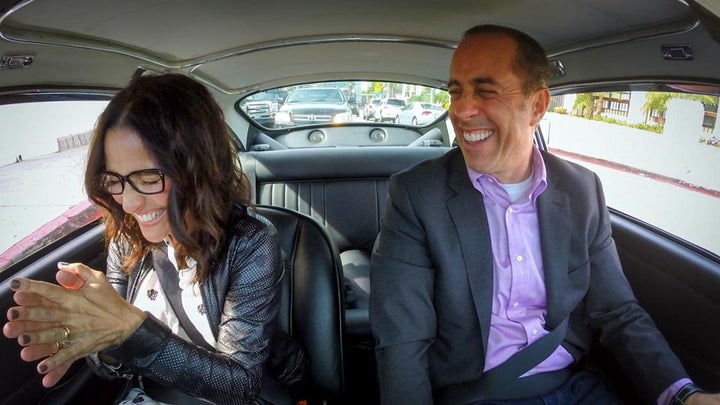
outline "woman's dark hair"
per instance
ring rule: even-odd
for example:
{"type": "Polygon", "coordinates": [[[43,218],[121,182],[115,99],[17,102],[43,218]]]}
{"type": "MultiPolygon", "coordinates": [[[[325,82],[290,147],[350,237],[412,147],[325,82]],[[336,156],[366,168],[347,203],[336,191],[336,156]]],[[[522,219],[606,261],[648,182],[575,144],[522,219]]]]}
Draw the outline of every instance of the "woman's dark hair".
{"type": "Polygon", "coordinates": [[[513,39],[517,45],[517,50],[512,67],[515,74],[524,78],[523,89],[524,94],[528,95],[532,92],[539,89],[548,87],[550,72],[550,68],[545,51],[537,41],[528,35],[518,30],[508,27],[489,24],[484,25],[477,25],[467,30],[463,35],[462,39],[482,34],[494,34],[505,35],[513,39]]]}
{"type": "Polygon", "coordinates": [[[235,204],[250,206],[249,184],[240,167],[238,152],[225,123],[222,111],[205,86],[179,73],[137,77],[113,98],[99,118],[90,144],[85,179],[85,188],[90,199],[105,209],[105,241],[107,245],[113,240],[130,245],[131,252],[123,264],[124,271],[129,274],[140,260],[154,247],[143,238],[137,220],[131,215],[127,215],[112,196],[101,190],[96,179],[99,172],[105,169],[105,139],[109,130],[116,128],[129,129],[136,133],[167,178],[171,179],[172,187],[169,193],[168,212],[170,227],[178,257],[191,257],[197,261],[197,281],[206,280],[214,256],[220,252],[225,243],[227,226],[232,219],[235,204]]]}

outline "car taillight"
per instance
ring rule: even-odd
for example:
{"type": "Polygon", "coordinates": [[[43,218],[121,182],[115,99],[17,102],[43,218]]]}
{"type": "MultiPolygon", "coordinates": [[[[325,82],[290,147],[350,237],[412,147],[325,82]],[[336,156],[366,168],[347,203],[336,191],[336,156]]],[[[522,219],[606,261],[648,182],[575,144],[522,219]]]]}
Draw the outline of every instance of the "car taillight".
{"type": "Polygon", "coordinates": [[[432,114],[432,112],[430,111],[424,111],[420,114],[423,116],[427,116],[432,114]]]}

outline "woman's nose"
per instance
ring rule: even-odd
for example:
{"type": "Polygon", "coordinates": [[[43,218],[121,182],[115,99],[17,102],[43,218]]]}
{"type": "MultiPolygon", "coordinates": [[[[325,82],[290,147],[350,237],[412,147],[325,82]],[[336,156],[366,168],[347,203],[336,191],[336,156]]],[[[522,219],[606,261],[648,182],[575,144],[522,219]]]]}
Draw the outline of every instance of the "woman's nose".
{"type": "Polygon", "coordinates": [[[132,188],[129,184],[126,184],[122,193],[120,196],[122,201],[118,201],[122,206],[124,211],[127,213],[132,213],[136,211],[138,207],[142,205],[145,197],[132,188]]]}

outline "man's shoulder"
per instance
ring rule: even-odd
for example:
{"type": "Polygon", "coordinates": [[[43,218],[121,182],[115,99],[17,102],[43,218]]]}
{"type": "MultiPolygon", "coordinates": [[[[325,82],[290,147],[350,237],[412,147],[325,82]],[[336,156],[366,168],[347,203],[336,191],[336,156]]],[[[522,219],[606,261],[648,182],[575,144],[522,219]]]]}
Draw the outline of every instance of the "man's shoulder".
{"type": "Polygon", "coordinates": [[[453,148],[441,156],[429,159],[418,163],[410,167],[391,176],[404,182],[422,181],[426,182],[446,177],[448,171],[452,162],[456,159],[462,159],[462,155],[459,148],[453,148]]]}

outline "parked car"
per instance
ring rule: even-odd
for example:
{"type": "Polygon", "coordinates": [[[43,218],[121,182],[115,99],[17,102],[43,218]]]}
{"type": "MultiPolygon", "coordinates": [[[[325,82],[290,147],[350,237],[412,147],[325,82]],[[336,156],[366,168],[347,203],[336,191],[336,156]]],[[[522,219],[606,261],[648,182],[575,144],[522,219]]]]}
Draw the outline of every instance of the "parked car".
{"type": "MultiPolygon", "coordinates": [[[[330,404],[379,404],[373,340],[368,327],[368,262],[383,213],[389,175],[452,150],[455,133],[442,118],[420,127],[388,124],[400,115],[368,107],[364,115],[380,122],[349,121],[346,102],[293,102],[290,92],[309,93],[354,81],[359,95],[391,94],[406,99],[432,91],[441,96],[446,90],[451,55],[464,30],[479,23],[500,23],[518,27],[539,40],[553,61],[552,104],[534,137],[539,148],[592,169],[601,178],[623,270],[636,296],[679,356],[693,380],[708,390],[720,392],[720,352],[714,332],[720,315],[720,149],[706,141],[720,138],[716,104],[720,91],[720,20],[710,0],[557,1],[471,1],[419,2],[418,8],[391,1],[340,2],[333,0],[277,3],[218,0],[211,2],[170,2],[73,0],[37,1],[9,0],[0,7],[0,230],[0,314],[14,305],[9,281],[20,276],[55,282],[58,261],[83,262],[100,271],[106,270],[102,220],[81,189],[87,136],[107,101],[135,75],[169,71],[189,75],[205,84],[223,109],[228,128],[235,138],[253,190],[253,200],[274,220],[282,238],[287,273],[279,324],[303,344],[311,360],[298,399],[330,404]],[[289,94],[270,125],[242,110],[254,93],[272,90],[289,94]],[[315,321],[310,325],[293,317],[300,312],[315,321]],[[310,257],[317,260],[317,266],[307,266],[310,257]],[[323,283],[321,294],[311,287],[323,283]]],[[[17,341],[0,338],[0,404],[111,404],[125,385],[93,375],[84,361],[77,361],[60,384],[50,389],[43,388],[35,363],[22,361],[17,341]]],[[[638,403],[622,369],[598,345],[588,359],[609,374],[626,403],[638,403]]]]}
{"type": "Polygon", "coordinates": [[[396,123],[400,124],[419,125],[425,125],[434,121],[446,112],[442,107],[431,103],[411,102],[404,107],[398,114],[396,123]]]}
{"type": "Polygon", "coordinates": [[[380,104],[382,100],[380,99],[371,99],[364,107],[364,119],[368,120],[373,119],[374,119],[376,109],[380,104]]]}
{"type": "Polygon", "coordinates": [[[242,102],[238,105],[250,118],[265,126],[271,126],[274,124],[275,116],[279,105],[282,101],[282,97],[276,92],[262,92],[254,94],[242,99],[242,102]]]}
{"type": "Polygon", "coordinates": [[[383,122],[385,121],[396,122],[399,114],[401,110],[406,104],[404,100],[395,98],[386,98],[382,99],[380,103],[375,110],[374,117],[375,121],[383,122]]]}
{"type": "Polygon", "coordinates": [[[283,127],[314,124],[329,123],[338,123],[349,122],[352,120],[352,116],[348,101],[341,90],[336,88],[298,88],[288,95],[283,104],[275,116],[275,127],[283,127]]]}

